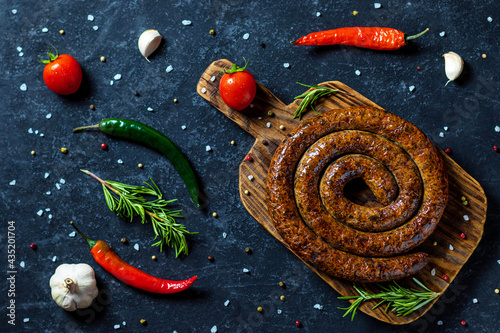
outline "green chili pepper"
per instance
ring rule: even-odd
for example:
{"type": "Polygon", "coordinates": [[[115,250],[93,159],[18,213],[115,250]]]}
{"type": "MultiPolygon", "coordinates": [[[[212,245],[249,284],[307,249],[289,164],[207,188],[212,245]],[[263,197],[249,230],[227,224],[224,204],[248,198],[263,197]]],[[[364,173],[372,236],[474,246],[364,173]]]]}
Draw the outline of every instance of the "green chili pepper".
{"type": "Polygon", "coordinates": [[[139,143],[153,149],[162,154],[170,161],[183,180],[189,191],[192,200],[198,208],[199,206],[198,198],[199,192],[199,186],[194,172],[186,158],[178,148],[163,134],[151,127],[137,121],[113,118],[102,120],[99,124],[95,125],[79,127],[74,129],[73,132],[91,128],[97,128],[102,132],[109,135],[139,143]]]}

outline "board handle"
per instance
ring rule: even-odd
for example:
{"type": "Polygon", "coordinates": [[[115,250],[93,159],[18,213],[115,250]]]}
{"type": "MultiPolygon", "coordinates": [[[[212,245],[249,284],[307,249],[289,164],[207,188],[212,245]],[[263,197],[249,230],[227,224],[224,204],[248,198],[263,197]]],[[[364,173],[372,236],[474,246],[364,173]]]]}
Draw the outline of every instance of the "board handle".
{"type": "Polygon", "coordinates": [[[199,95],[237,124],[244,130],[257,139],[268,139],[272,141],[276,137],[282,139],[286,134],[280,128],[280,123],[291,118],[291,114],[288,107],[265,87],[257,81],[257,91],[256,96],[251,105],[242,111],[237,111],[227,106],[220,95],[219,90],[219,83],[222,76],[221,71],[232,68],[232,62],[226,59],[215,60],[202,74],[197,86],[197,91],[199,95]],[[271,117],[267,116],[270,110],[274,116],[271,117]]]}

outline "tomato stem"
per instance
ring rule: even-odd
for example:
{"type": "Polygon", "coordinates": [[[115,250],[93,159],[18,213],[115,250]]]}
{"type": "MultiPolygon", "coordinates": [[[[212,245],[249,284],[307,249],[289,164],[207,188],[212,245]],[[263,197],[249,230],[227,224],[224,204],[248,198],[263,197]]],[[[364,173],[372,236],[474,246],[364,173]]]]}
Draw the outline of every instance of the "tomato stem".
{"type": "Polygon", "coordinates": [[[53,61],[57,59],[59,56],[57,49],[51,44],[49,44],[50,46],[48,47],[49,51],[48,50],[47,55],[49,56],[49,60],[43,59],[38,55],[39,60],[44,64],[48,64],[53,61]],[[55,54],[53,53],[51,47],[55,52],[55,54]]]}
{"type": "Polygon", "coordinates": [[[222,71],[219,73],[223,73],[232,74],[237,72],[241,72],[245,70],[246,70],[247,66],[248,66],[249,60],[247,60],[244,58],[243,58],[246,62],[244,66],[245,67],[240,68],[240,67],[233,63],[232,66],[232,68],[227,70],[222,71]]]}

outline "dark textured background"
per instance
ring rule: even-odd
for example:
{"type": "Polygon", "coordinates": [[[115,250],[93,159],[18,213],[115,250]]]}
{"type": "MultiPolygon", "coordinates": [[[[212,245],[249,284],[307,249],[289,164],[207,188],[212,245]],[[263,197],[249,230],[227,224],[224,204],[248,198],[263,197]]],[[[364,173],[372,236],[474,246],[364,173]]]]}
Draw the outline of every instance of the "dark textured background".
{"type": "MultiPolygon", "coordinates": [[[[496,1],[381,1],[382,8],[375,9],[372,1],[235,1],[223,0],[193,1],[37,1],[5,0],[0,3],[1,94],[0,151],[2,160],[0,194],[2,270],[7,271],[7,221],[16,220],[16,330],[39,332],[110,332],[114,325],[127,321],[120,331],[169,332],[208,332],[216,324],[219,332],[310,332],[461,331],[494,332],[498,330],[500,297],[493,290],[500,287],[500,253],[498,245],[500,206],[499,156],[491,147],[500,144],[500,134],[493,129],[500,124],[500,71],[498,67],[500,10],[496,1]],[[311,84],[338,79],[390,111],[416,124],[441,148],[452,148],[454,160],[480,182],[490,200],[484,235],[478,248],[441,300],[422,319],[403,327],[391,327],[359,312],[353,323],[336,308],[348,304],[337,299],[338,294],[272,237],[244,210],[238,195],[238,167],[254,140],[195,93],[199,76],[211,62],[222,57],[241,64],[243,56],[251,60],[249,68],[256,78],[287,104],[304,90],[295,81],[311,84]],[[175,207],[183,208],[185,226],[200,233],[189,238],[190,255],[177,260],[171,250],[161,253],[152,246],[152,227],[123,221],[107,209],[99,184],[79,171],[83,167],[104,178],[138,185],[152,176],[168,198],[179,198],[175,207]],[[204,210],[194,209],[183,183],[165,158],[136,144],[113,139],[98,132],[73,134],[72,127],[96,123],[105,117],[125,117],[147,123],[168,135],[187,155],[200,178],[208,203],[204,210]],[[170,296],[150,295],[122,284],[95,263],[81,237],[69,238],[71,219],[92,237],[107,241],[123,259],[151,274],[178,280],[197,274],[200,278],[188,292],[170,296]],[[293,47],[287,42],[312,31],[352,25],[394,27],[412,34],[429,27],[431,32],[400,51],[384,52],[348,47],[293,47]],[[92,308],[70,314],[59,308],[50,297],[49,278],[60,263],[88,263],[95,269],[101,296],[92,308]],[[84,70],[84,86],[76,96],[62,97],[50,92],[41,79],[43,67],[36,59],[51,44],[76,58],[84,70]],[[137,39],[145,29],[157,28],[166,40],[147,63],[137,49],[137,39]],[[468,64],[459,80],[445,87],[443,52],[457,51],[468,64]],[[111,86],[109,82],[117,72],[123,76],[111,86]],[[58,191],[55,186],[61,177],[67,181],[58,191]],[[28,128],[44,133],[44,137],[28,133],[28,128]],[[316,302],[324,306],[323,312],[312,308],[316,302]],[[66,156],[57,150],[64,146],[70,150],[66,156]],[[109,151],[99,149],[102,142],[108,143],[109,151]],[[125,236],[131,243],[126,246],[119,242],[125,236]],[[38,245],[37,252],[29,248],[32,241],[38,245]],[[191,26],[181,25],[184,19],[193,21],[191,26]],[[140,326],[139,319],[147,319],[147,327],[140,326]],[[302,329],[294,326],[295,319],[303,323],[302,329]],[[280,280],[288,285],[284,290],[277,285],[280,280]],[[140,252],[133,250],[134,243],[141,244],[140,252]],[[251,247],[253,254],[245,254],[244,247],[251,247]],[[87,20],[88,13],[95,16],[93,23],[87,20]],[[164,71],[169,64],[174,67],[171,73],[164,71]],[[277,299],[282,294],[287,297],[285,303],[277,299]],[[264,308],[263,315],[256,311],[258,305],[264,308]],[[25,92],[19,89],[24,82],[28,88],[25,92]],[[213,152],[204,151],[207,144],[213,148],[213,152]],[[210,215],[215,211],[220,215],[216,220],[210,215]],[[50,209],[39,216],[36,211],[50,209]],[[23,56],[15,49],[21,45],[23,56]],[[212,264],[206,256],[215,256],[212,264]],[[468,321],[465,329],[459,321],[468,321]]],[[[3,282],[0,295],[0,332],[11,328],[6,319],[7,285],[3,282]]]]}

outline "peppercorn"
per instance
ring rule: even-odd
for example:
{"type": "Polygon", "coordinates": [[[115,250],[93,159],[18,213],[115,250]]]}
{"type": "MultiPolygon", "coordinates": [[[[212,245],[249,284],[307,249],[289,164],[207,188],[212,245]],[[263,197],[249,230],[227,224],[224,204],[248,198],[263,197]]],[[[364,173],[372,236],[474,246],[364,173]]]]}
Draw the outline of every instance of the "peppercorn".
{"type": "Polygon", "coordinates": [[[446,148],[445,151],[445,153],[450,154],[451,154],[451,149],[450,148],[446,148]]]}
{"type": "Polygon", "coordinates": [[[101,62],[106,62],[106,58],[103,56],[101,56],[100,59],[101,62]]]}
{"type": "Polygon", "coordinates": [[[445,274],[443,274],[443,279],[446,280],[448,279],[448,276],[445,274]]]}
{"type": "Polygon", "coordinates": [[[466,326],[466,324],[467,324],[465,320],[462,320],[461,323],[462,326],[466,326]]]}
{"type": "Polygon", "coordinates": [[[63,35],[65,34],[65,31],[61,29],[59,32],[62,36],[63,35]]]}
{"type": "Polygon", "coordinates": [[[469,205],[468,204],[468,201],[466,200],[461,203],[465,206],[469,205]]]}
{"type": "Polygon", "coordinates": [[[295,321],[295,323],[296,327],[300,327],[301,325],[300,321],[296,320],[298,321],[295,321]]]}
{"type": "Polygon", "coordinates": [[[461,199],[461,201],[465,201],[468,199],[464,196],[462,196],[461,199]]]}
{"type": "Polygon", "coordinates": [[[355,16],[356,16],[360,13],[358,11],[354,10],[353,12],[352,10],[352,15],[355,16]]]}
{"type": "Polygon", "coordinates": [[[147,325],[147,321],[145,319],[141,319],[140,322],[143,326],[146,326],[147,325]]]}
{"type": "Polygon", "coordinates": [[[213,211],[212,216],[216,218],[218,217],[218,214],[215,212],[214,213],[213,211]]]}
{"type": "Polygon", "coordinates": [[[33,156],[37,154],[36,153],[33,149],[31,152],[31,156],[32,154],[33,156]]]}
{"type": "Polygon", "coordinates": [[[246,247],[245,250],[246,253],[250,254],[252,252],[250,248],[248,247],[246,247]]]}
{"type": "Polygon", "coordinates": [[[272,110],[269,110],[268,112],[268,116],[273,116],[274,114],[272,110]]]}
{"type": "Polygon", "coordinates": [[[215,30],[211,29],[209,32],[210,35],[215,35],[215,30]]]}
{"type": "Polygon", "coordinates": [[[251,193],[247,190],[245,190],[244,193],[245,195],[249,195],[251,193]]]}
{"type": "Polygon", "coordinates": [[[67,154],[68,152],[67,148],[63,147],[61,147],[60,150],[63,154],[67,154]]]}
{"type": "Polygon", "coordinates": [[[266,47],[265,43],[261,42],[260,41],[260,45],[259,43],[260,47],[265,48],[266,47]]]}
{"type": "Polygon", "coordinates": [[[265,139],[263,139],[262,142],[263,145],[268,145],[268,141],[265,139]]]}
{"type": "Polygon", "coordinates": [[[143,164],[141,163],[139,163],[138,166],[139,168],[143,168],[143,164]]]}
{"type": "Polygon", "coordinates": [[[157,259],[158,258],[154,255],[151,257],[153,258],[151,259],[156,261],[157,259]]]}
{"type": "Polygon", "coordinates": [[[436,246],[438,244],[437,241],[434,241],[433,244],[433,246],[436,246]]]}
{"type": "Polygon", "coordinates": [[[214,261],[214,260],[213,256],[210,255],[206,258],[210,261],[214,261]]]}
{"type": "Polygon", "coordinates": [[[486,58],[488,56],[486,54],[482,54],[482,58],[486,58]]]}
{"type": "Polygon", "coordinates": [[[173,102],[176,103],[178,103],[178,99],[176,98],[174,98],[173,102]]]}
{"type": "Polygon", "coordinates": [[[498,293],[499,295],[500,291],[499,289],[495,289],[494,291],[497,295],[498,293]]]}
{"type": "Polygon", "coordinates": [[[102,148],[100,149],[106,150],[108,148],[106,143],[102,143],[100,147],[102,148]]]}
{"type": "Polygon", "coordinates": [[[33,250],[37,250],[37,245],[35,243],[31,243],[30,246],[33,250]]]}
{"type": "Polygon", "coordinates": [[[125,238],[121,238],[121,242],[124,244],[128,243],[127,242],[127,239],[125,238]]]}
{"type": "Polygon", "coordinates": [[[284,288],[285,286],[284,282],[281,281],[278,283],[280,287],[284,288]]]}
{"type": "Polygon", "coordinates": [[[280,298],[281,301],[285,301],[285,299],[286,299],[284,295],[281,295],[280,298]]]}
{"type": "Polygon", "coordinates": [[[417,66],[417,70],[419,70],[419,71],[423,68],[420,66],[421,65],[417,66]]]}
{"type": "Polygon", "coordinates": [[[500,151],[499,150],[499,148],[495,145],[494,147],[493,145],[493,150],[496,152],[500,151]]]}
{"type": "Polygon", "coordinates": [[[263,312],[263,308],[259,306],[257,309],[258,312],[263,312]]]}
{"type": "Polygon", "coordinates": [[[283,130],[285,129],[285,126],[284,125],[280,125],[280,129],[283,130]]]}
{"type": "Polygon", "coordinates": [[[229,143],[234,146],[235,145],[235,141],[233,140],[229,143]]]}
{"type": "Polygon", "coordinates": [[[251,162],[252,160],[253,162],[253,158],[249,155],[247,155],[246,158],[246,160],[251,162]]]}
{"type": "Polygon", "coordinates": [[[92,104],[88,107],[92,110],[95,110],[95,106],[92,104]]]}
{"type": "Polygon", "coordinates": [[[460,235],[461,238],[464,239],[466,238],[465,232],[464,234],[463,231],[460,235]]]}

